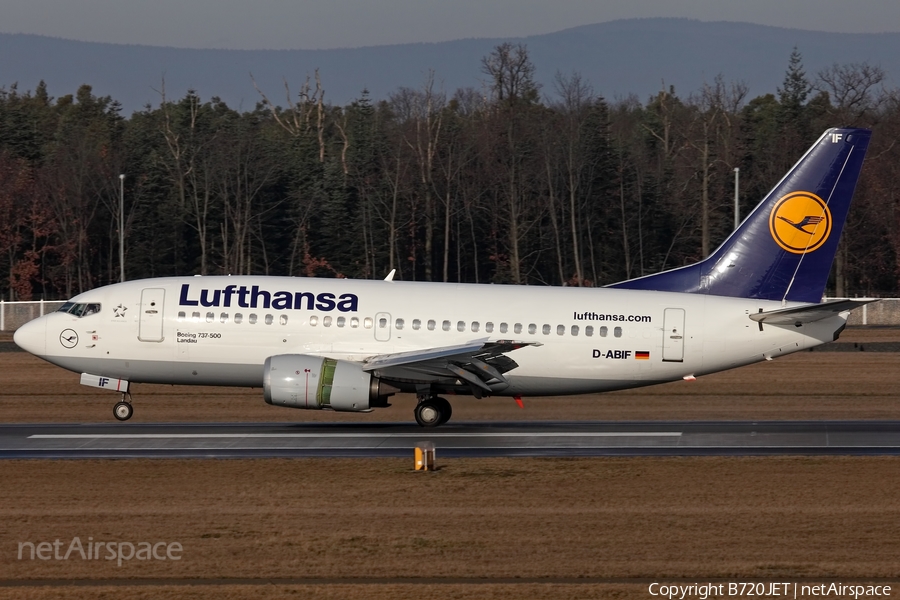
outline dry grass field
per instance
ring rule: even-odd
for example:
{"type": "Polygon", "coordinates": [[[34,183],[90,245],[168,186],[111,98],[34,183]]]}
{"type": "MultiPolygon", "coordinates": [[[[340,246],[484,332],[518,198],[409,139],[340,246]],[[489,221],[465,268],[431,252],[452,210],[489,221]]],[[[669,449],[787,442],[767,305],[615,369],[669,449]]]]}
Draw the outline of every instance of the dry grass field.
{"type": "MultiPolygon", "coordinates": [[[[196,460],[0,462],[0,569],[5,579],[208,578],[509,578],[690,578],[854,578],[863,577],[900,578],[900,483],[897,458],[824,458],[518,459],[463,459],[443,461],[437,473],[412,473],[410,460],[196,460]],[[178,541],[184,548],[181,561],[128,562],[71,560],[17,560],[17,542],[75,538],[114,541],[178,541]]],[[[540,585],[533,582],[498,587],[496,597],[541,597],[540,585]]],[[[569,597],[606,596],[608,584],[558,585],[569,597]]],[[[349,587],[353,598],[387,594],[381,585],[349,587]]],[[[395,584],[396,591],[382,597],[420,597],[421,586],[395,584]]],[[[462,585],[459,592],[481,598],[481,585],[462,585]]],[[[435,597],[459,597],[445,586],[435,584],[435,597]]],[[[317,594],[336,594],[331,585],[319,585],[317,594]]],[[[646,590],[637,584],[632,591],[646,598],[646,590]]],[[[191,590],[213,595],[214,586],[191,590]]],[[[114,589],[115,595],[143,588],[114,589]]],[[[24,596],[32,591],[4,589],[24,596]]]]}
{"type": "MultiPolygon", "coordinates": [[[[0,597],[7,598],[593,598],[648,598],[647,583],[657,578],[747,580],[882,578],[900,581],[900,459],[892,457],[472,459],[440,460],[437,473],[415,473],[410,459],[0,461],[0,597]],[[181,561],[66,561],[17,560],[18,542],[74,538],[114,541],[178,541],[184,548],[181,561]],[[10,580],[87,580],[88,585],[9,587],[10,580]],[[327,582],[265,584],[265,579],[324,578],[327,582]],[[229,585],[224,579],[257,580],[258,584],[229,585]]],[[[846,353],[803,353],[698,380],[579,399],[526,399],[523,411],[510,399],[454,399],[454,420],[595,419],[897,419],[900,414],[900,353],[846,353]]],[[[78,386],[77,377],[21,353],[0,353],[0,422],[110,422],[114,395],[78,386]]],[[[401,398],[389,409],[362,416],[295,411],[265,406],[258,391],[135,385],[135,421],[220,421],[411,420],[412,398],[401,398]]],[[[898,341],[898,330],[849,330],[841,341],[898,341]]]]}
{"type": "MultiPolygon", "coordinates": [[[[284,578],[297,577],[352,578],[436,577],[445,578],[704,578],[900,577],[900,483],[894,458],[698,458],[690,459],[583,459],[563,460],[467,459],[445,461],[438,473],[412,473],[402,460],[112,461],[0,462],[0,537],[4,540],[0,563],[5,578],[284,578]],[[182,561],[171,562],[59,561],[17,561],[16,541],[70,540],[73,536],[98,540],[179,541],[184,548],[182,561]]],[[[497,585],[492,597],[607,597],[610,585],[596,582],[581,585],[537,584],[497,585]]],[[[346,586],[341,594],[331,585],[301,586],[300,597],[421,597],[422,585],[346,586]]],[[[434,597],[485,597],[483,585],[432,585],[434,597]]],[[[191,588],[196,597],[218,596],[226,585],[191,588]]],[[[111,595],[150,593],[157,597],[161,589],[111,588],[111,595]]],[[[646,598],[645,587],[636,584],[620,590],[646,598]]],[[[98,588],[69,589],[70,593],[94,594],[98,588]]],[[[36,590],[6,589],[10,592],[27,597],[36,590]]],[[[272,591],[288,594],[291,586],[276,586],[272,591]]],[[[179,598],[186,588],[172,587],[170,593],[179,598]]]]}

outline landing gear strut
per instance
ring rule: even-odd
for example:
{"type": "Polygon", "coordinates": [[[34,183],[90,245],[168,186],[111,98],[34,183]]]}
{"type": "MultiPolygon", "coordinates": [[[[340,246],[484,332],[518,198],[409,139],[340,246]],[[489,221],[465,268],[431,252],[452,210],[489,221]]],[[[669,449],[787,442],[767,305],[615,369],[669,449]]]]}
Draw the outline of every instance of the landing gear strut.
{"type": "Polygon", "coordinates": [[[131,398],[130,394],[122,394],[122,399],[114,406],[113,413],[116,419],[120,421],[127,421],[133,414],[134,410],[130,402],[131,398]]]}
{"type": "Polygon", "coordinates": [[[423,427],[437,427],[447,422],[450,418],[452,414],[452,408],[449,402],[443,398],[434,396],[421,398],[414,411],[415,418],[418,424],[423,427]]]}

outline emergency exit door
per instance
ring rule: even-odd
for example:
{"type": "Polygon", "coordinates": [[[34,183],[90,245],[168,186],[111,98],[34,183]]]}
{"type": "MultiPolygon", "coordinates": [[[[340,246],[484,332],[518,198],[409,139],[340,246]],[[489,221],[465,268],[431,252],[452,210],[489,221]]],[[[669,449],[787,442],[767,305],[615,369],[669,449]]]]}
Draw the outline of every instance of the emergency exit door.
{"type": "Polygon", "coordinates": [[[165,290],[161,288],[148,288],[143,290],[141,295],[140,316],[138,339],[144,342],[162,342],[164,338],[163,333],[164,316],[163,311],[165,290]]]}
{"type": "Polygon", "coordinates": [[[374,326],[375,328],[375,339],[378,341],[389,341],[391,337],[391,317],[389,313],[384,312],[376,313],[374,326]]]}
{"type": "Polygon", "coordinates": [[[684,356],[684,335],[685,309],[669,308],[664,310],[663,339],[663,343],[662,360],[668,362],[683,362],[684,356]]]}

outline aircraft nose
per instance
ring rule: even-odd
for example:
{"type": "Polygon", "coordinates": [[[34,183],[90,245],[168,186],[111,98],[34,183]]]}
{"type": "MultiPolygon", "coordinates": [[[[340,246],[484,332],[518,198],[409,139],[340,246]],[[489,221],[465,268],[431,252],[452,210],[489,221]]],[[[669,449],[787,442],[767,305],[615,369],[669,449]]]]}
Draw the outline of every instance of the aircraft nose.
{"type": "Polygon", "coordinates": [[[14,341],[19,347],[28,352],[37,356],[42,356],[46,354],[46,319],[42,317],[26,323],[17,329],[14,334],[14,341]]]}

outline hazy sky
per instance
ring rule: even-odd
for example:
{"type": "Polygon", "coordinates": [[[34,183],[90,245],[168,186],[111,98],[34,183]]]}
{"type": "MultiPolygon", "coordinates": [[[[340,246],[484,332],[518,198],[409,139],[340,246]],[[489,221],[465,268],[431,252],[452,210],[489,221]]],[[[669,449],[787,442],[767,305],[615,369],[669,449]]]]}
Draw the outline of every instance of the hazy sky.
{"type": "Polygon", "coordinates": [[[824,31],[855,32],[900,31],[900,0],[379,0],[0,0],[0,31],[7,33],[31,33],[79,40],[201,48],[282,49],[336,48],[411,42],[433,42],[468,37],[509,37],[551,32],[575,26],[626,18],[655,17],[685,17],[709,21],[728,20],[824,31]]]}

